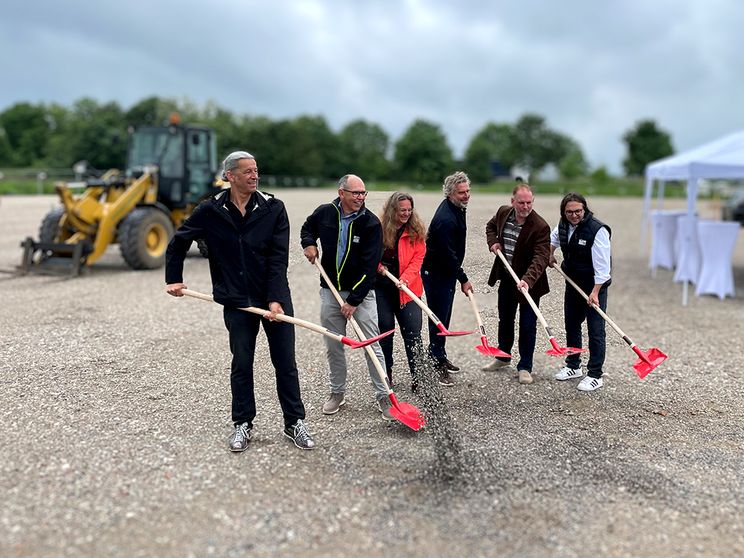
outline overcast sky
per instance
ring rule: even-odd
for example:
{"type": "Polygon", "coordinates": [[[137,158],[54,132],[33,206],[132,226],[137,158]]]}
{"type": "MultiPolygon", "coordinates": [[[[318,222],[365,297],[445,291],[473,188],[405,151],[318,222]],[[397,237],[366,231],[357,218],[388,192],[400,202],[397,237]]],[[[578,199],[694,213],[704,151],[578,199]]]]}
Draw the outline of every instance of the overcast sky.
{"type": "Polygon", "coordinates": [[[187,98],[201,105],[210,100],[238,114],[264,115],[277,119],[304,114],[324,114],[334,131],[358,117],[380,124],[395,141],[416,117],[440,124],[456,155],[460,157],[472,136],[489,121],[512,123],[526,111],[544,115],[551,127],[578,140],[592,166],[604,165],[619,173],[624,152],[621,136],[640,119],[651,118],[670,134],[678,152],[744,127],[744,2],[737,0],[630,0],[616,1],[360,0],[225,0],[29,1],[5,0],[0,11],[0,111],[19,101],[62,103],[67,106],[83,96],[120,103],[125,109],[146,96],[187,98]]]}

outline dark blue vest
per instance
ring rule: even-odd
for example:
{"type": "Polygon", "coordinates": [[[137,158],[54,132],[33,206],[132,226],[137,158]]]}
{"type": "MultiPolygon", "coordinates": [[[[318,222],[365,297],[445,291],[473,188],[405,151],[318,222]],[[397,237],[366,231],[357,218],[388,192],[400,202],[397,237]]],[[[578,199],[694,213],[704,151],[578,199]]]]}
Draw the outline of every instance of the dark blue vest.
{"type": "MultiPolygon", "coordinates": [[[[611,236],[611,228],[595,218],[591,212],[587,212],[583,219],[578,224],[569,241],[568,236],[569,224],[565,219],[561,219],[558,228],[559,241],[563,256],[561,267],[564,272],[588,293],[594,287],[594,269],[592,257],[592,248],[597,232],[604,227],[611,236]]],[[[605,282],[605,286],[609,286],[611,280],[605,282]]]]}

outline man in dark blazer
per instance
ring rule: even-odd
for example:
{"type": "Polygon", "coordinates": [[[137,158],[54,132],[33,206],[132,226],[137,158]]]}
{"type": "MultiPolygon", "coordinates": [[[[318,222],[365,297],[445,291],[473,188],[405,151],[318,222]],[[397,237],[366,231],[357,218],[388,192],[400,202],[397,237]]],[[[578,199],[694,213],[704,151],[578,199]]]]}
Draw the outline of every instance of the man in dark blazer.
{"type": "MultiPolygon", "coordinates": [[[[533,383],[532,373],[533,357],[536,340],[536,329],[537,317],[521,291],[525,287],[537,306],[541,297],[549,292],[548,280],[545,272],[550,260],[550,228],[546,221],[533,210],[534,195],[530,186],[520,180],[513,192],[510,205],[502,206],[486,226],[487,241],[490,251],[495,254],[500,249],[520,280],[516,284],[500,258],[495,259],[488,281],[492,287],[500,280],[498,291],[498,345],[501,350],[510,353],[514,342],[516,310],[520,311],[518,377],[521,384],[533,383]]],[[[500,357],[486,367],[485,371],[493,371],[509,365],[512,360],[500,357]]]]}

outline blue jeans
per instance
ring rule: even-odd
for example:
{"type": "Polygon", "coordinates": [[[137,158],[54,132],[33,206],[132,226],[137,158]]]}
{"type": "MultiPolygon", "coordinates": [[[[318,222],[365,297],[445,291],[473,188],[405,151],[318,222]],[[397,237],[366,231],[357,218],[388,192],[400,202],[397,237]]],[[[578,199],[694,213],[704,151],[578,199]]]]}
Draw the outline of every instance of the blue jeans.
{"type": "MultiPolygon", "coordinates": [[[[449,329],[453,305],[453,301],[457,282],[456,278],[443,277],[432,274],[427,271],[422,271],[422,276],[427,305],[447,329],[449,329]]],[[[446,336],[438,335],[439,329],[428,319],[429,337],[429,353],[436,363],[442,363],[447,357],[445,346],[446,336]]]]}
{"type": "MultiPolygon", "coordinates": [[[[498,329],[498,347],[505,352],[511,353],[515,337],[515,321],[517,309],[519,307],[519,338],[518,345],[520,358],[517,365],[517,369],[532,372],[534,351],[536,342],[536,332],[537,316],[527,301],[519,304],[518,297],[518,292],[514,283],[501,279],[498,290],[498,310],[499,314],[498,329]]],[[[535,305],[539,307],[539,297],[533,297],[535,305]]]]}
{"type": "MultiPolygon", "coordinates": [[[[564,299],[564,316],[567,345],[571,347],[582,348],[582,324],[586,319],[588,337],[589,359],[587,365],[587,376],[600,379],[603,373],[602,367],[605,359],[606,342],[605,327],[605,321],[594,308],[589,307],[586,300],[571,286],[567,284],[564,299]]],[[[566,357],[566,366],[575,369],[580,368],[581,358],[580,354],[573,354],[566,357]]],[[[601,288],[598,294],[600,308],[605,312],[607,307],[608,286],[601,288]]]]}
{"type": "MultiPolygon", "coordinates": [[[[422,343],[421,337],[422,317],[422,311],[412,300],[401,307],[400,302],[400,291],[391,282],[389,286],[376,286],[375,291],[377,303],[379,329],[381,333],[393,329],[397,318],[412,378],[416,380],[416,364],[417,350],[420,355],[422,343]]],[[[393,358],[393,334],[380,340],[380,344],[385,360],[388,376],[391,377],[391,371],[394,363],[393,358]]]]}

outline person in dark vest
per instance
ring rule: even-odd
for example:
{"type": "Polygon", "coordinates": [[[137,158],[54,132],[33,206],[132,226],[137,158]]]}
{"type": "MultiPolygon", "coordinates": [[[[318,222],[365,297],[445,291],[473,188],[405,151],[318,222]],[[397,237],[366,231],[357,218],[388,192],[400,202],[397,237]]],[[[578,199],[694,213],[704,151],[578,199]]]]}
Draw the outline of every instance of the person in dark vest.
{"type": "MultiPolygon", "coordinates": [[[[581,391],[593,391],[603,386],[602,379],[606,345],[604,320],[593,307],[594,304],[606,312],[608,291],[611,281],[611,229],[596,218],[589,209],[585,198],[577,193],[567,193],[560,203],[560,221],[551,234],[551,264],[556,262],[554,255],[555,249],[560,248],[563,256],[562,269],[589,297],[587,302],[570,284],[566,283],[564,302],[564,314],[567,346],[582,348],[582,335],[581,326],[585,319],[587,324],[589,356],[586,375],[576,387],[581,391]]],[[[580,354],[571,354],[566,358],[564,367],[555,375],[555,379],[563,381],[583,377],[580,354]]]]}
{"type": "MultiPolygon", "coordinates": [[[[514,343],[516,313],[519,308],[519,359],[517,367],[519,383],[527,385],[533,383],[532,373],[536,334],[537,316],[522,293],[525,288],[538,307],[541,297],[549,292],[549,283],[545,272],[550,259],[550,225],[533,209],[534,195],[530,185],[518,178],[518,183],[513,192],[510,205],[503,205],[486,225],[486,239],[489,250],[495,254],[500,250],[520,280],[515,282],[499,257],[495,258],[487,284],[492,287],[499,281],[498,294],[498,347],[509,354],[514,343]]],[[[493,371],[511,364],[511,359],[497,357],[492,363],[484,367],[484,371],[493,371]]]]}

